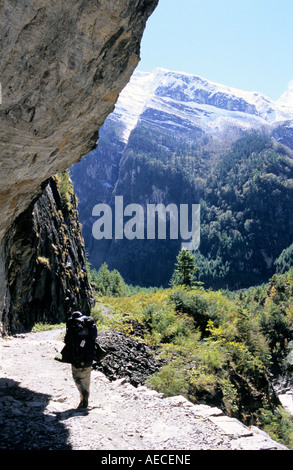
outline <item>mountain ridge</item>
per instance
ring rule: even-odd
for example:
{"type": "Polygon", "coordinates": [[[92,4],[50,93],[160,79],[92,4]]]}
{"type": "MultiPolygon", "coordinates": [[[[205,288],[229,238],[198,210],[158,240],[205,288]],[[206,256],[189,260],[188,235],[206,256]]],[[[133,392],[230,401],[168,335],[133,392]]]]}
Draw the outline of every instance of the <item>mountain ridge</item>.
{"type": "Polygon", "coordinates": [[[124,129],[123,139],[125,142],[140,118],[144,119],[144,112],[148,107],[160,111],[168,110],[182,119],[184,115],[191,124],[195,125],[201,122],[202,127],[212,129],[211,123],[216,122],[225,125],[218,120],[228,119],[233,120],[247,128],[248,117],[253,121],[253,126],[262,126],[269,123],[274,124],[293,119],[293,105],[286,106],[286,99],[293,100],[292,88],[287,89],[277,102],[272,100],[259,92],[249,92],[213,82],[195,75],[182,72],[175,72],[162,68],[157,68],[151,72],[135,71],[129,83],[120,94],[114,113],[109,117],[121,122],[124,129]],[[181,102],[185,104],[181,109],[177,104],[181,102]]]}
{"type": "MultiPolygon", "coordinates": [[[[130,284],[142,283],[142,273],[149,269],[148,285],[167,285],[179,250],[179,245],[168,240],[168,246],[151,245],[148,239],[143,245],[137,240],[131,241],[127,249],[121,247],[119,241],[93,240],[92,229],[95,219],[92,215],[92,208],[99,203],[113,204],[114,196],[124,196],[125,203],[162,203],[166,206],[170,203],[199,203],[204,196],[204,188],[211,173],[232,148],[235,142],[251,133],[268,138],[271,143],[275,140],[276,146],[272,151],[289,153],[289,147],[293,149],[293,109],[284,106],[284,93],[280,104],[256,92],[245,92],[216,84],[189,74],[172,72],[159,68],[152,72],[135,72],[130,82],[121,93],[114,112],[109,116],[101,130],[98,147],[71,169],[74,186],[79,200],[79,213],[89,259],[96,269],[105,261],[111,269],[117,268],[130,284]],[[160,253],[151,266],[150,262],[154,253],[160,253]],[[277,148],[279,143],[287,145],[286,149],[277,148]],[[159,261],[164,252],[166,259],[159,261]],[[158,272],[165,273],[157,278],[158,272]]],[[[253,150],[253,137],[251,142],[243,143],[250,155],[253,150]]],[[[282,179],[280,165],[285,169],[286,163],[272,167],[282,179]]],[[[255,141],[256,148],[266,148],[267,144],[255,141]]],[[[258,162],[261,173],[267,170],[258,162]]],[[[253,178],[252,172],[247,172],[247,178],[253,178]]],[[[245,159],[240,170],[245,171],[245,159]]],[[[218,205],[218,215],[222,213],[222,208],[218,205]]],[[[283,194],[288,190],[280,185],[283,194]]],[[[254,161],[251,154],[250,162],[254,161]]],[[[290,173],[285,170],[288,178],[290,173]]]]}

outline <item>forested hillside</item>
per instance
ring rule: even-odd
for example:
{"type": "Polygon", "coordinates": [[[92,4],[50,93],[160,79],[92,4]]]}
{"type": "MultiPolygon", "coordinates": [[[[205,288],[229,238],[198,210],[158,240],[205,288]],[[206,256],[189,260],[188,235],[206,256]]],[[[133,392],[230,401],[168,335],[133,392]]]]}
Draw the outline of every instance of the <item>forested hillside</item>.
{"type": "MultiPolygon", "coordinates": [[[[200,246],[196,253],[199,280],[207,287],[237,289],[265,282],[276,272],[282,272],[290,267],[293,235],[293,224],[291,214],[293,199],[293,153],[289,148],[267,137],[252,133],[236,141],[230,150],[216,160],[213,152],[194,144],[178,139],[171,139],[158,131],[139,125],[132,133],[120,160],[117,181],[111,188],[104,188],[102,198],[114,206],[114,195],[122,195],[126,205],[134,201],[144,207],[148,203],[201,204],[201,227],[200,246]]],[[[175,260],[181,246],[180,240],[94,240],[91,231],[94,220],[89,212],[97,201],[88,198],[82,193],[79,207],[85,220],[83,227],[86,242],[91,249],[90,261],[96,269],[105,261],[111,269],[118,269],[128,283],[144,286],[168,286],[175,260]]]]}
{"type": "Polygon", "coordinates": [[[96,240],[91,232],[96,219],[92,212],[95,204],[108,203],[114,212],[115,196],[123,196],[124,204],[140,204],[146,213],[146,204],[176,204],[201,204],[201,234],[199,248],[196,253],[199,279],[208,287],[237,289],[267,281],[275,272],[282,272],[290,267],[293,236],[291,219],[292,195],[292,151],[293,145],[292,109],[281,101],[274,102],[259,94],[236,90],[187,74],[157,69],[151,73],[137,72],[120,96],[114,112],[107,120],[101,130],[98,147],[70,170],[79,202],[78,208],[87,252],[91,265],[97,269],[105,262],[113,269],[117,269],[128,283],[144,286],[168,286],[175,260],[181,246],[181,239],[151,240],[129,239],[96,240]]]}
{"type": "MultiPolygon", "coordinates": [[[[255,285],[266,281],[276,270],[277,265],[281,268],[282,260],[288,260],[288,248],[291,244],[293,236],[292,208],[293,200],[293,154],[289,149],[265,137],[250,135],[236,142],[231,149],[221,160],[211,176],[207,179],[201,204],[201,243],[197,259],[200,268],[199,277],[206,285],[216,287],[227,287],[233,289],[255,285]]],[[[289,261],[285,266],[289,268],[289,261]]]]}

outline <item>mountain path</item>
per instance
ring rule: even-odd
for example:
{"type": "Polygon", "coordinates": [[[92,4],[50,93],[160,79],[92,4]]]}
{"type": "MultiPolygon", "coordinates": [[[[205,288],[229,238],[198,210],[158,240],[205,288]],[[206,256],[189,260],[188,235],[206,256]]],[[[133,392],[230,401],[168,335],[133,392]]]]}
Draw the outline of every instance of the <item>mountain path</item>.
{"type": "Polygon", "coordinates": [[[161,450],[245,450],[286,449],[256,427],[248,428],[237,420],[226,416],[218,409],[203,405],[194,405],[181,396],[166,398],[161,394],[144,386],[135,388],[123,379],[111,382],[100,372],[92,370],[90,403],[88,410],[78,410],[79,395],[72,378],[70,365],[58,362],[53,358],[63,347],[64,330],[59,329],[34,333],[22,334],[0,340],[0,449],[37,450],[161,450]]]}

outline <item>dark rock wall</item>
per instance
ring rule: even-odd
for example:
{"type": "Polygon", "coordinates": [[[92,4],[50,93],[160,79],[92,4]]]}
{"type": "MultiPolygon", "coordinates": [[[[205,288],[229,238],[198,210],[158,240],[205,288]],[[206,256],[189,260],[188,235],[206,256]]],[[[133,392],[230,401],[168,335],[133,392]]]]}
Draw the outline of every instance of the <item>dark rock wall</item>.
{"type": "Polygon", "coordinates": [[[7,266],[10,302],[4,318],[4,327],[6,331],[13,333],[29,329],[36,322],[42,322],[55,323],[65,321],[72,310],[82,310],[86,315],[90,313],[92,301],[91,289],[88,281],[85,264],[86,264],[84,245],[76,205],[76,198],[74,194],[67,193],[67,200],[63,199],[59,189],[58,180],[55,176],[45,186],[41,197],[34,203],[15,221],[6,238],[7,266]]]}

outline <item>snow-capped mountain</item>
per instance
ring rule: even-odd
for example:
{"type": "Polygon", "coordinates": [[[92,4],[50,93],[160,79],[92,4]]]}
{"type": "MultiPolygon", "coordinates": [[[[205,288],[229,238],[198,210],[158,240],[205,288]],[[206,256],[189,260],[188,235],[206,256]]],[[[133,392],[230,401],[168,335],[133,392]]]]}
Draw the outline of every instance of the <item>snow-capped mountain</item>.
{"type": "Polygon", "coordinates": [[[179,248],[176,239],[166,247],[163,240],[148,240],[146,244],[130,240],[128,246],[124,244],[125,240],[94,239],[92,231],[96,218],[93,214],[93,207],[99,203],[107,203],[113,208],[115,196],[123,196],[125,204],[134,203],[142,205],[151,204],[167,204],[197,203],[202,199],[205,186],[217,165],[235,142],[253,131],[293,148],[293,86],[289,88],[277,102],[257,92],[247,92],[211,82],[197,76],[158,68],[149,73],[136,71],[120,95],[114,111],[107,119],[101,130],[97,148],[70,169],[79,204],[78,208],[88,259],[97,270],[105,261],[111,269],[116,268],[130,284],[162,285],[170,279],[179,248]]]}
{"type": "Polygon", "coordinates": [[[289,84],[288,88],[285,92],[280,98],[277,102],[278,106],[283,108],[284,109],[289,109],[293,110],[293,82],[292,80],[289,84]]]}
{"type": "Polygon", "coordinates": [[[135,71],[129,83],[121,93],[114,112],[109,119],[120,122],[122,138],[126,143],[130,134],[139,121],[149,122],[161,128],[188,133],[199,129],[213,137],[218,137],[234,128],[245,130],[262,128],[293,119],[293,86],[276,102],[258,92],[248,92],[214,83],[200,77],[180,72],[173,72],[158,67],[152,73],[135,71]]]}

